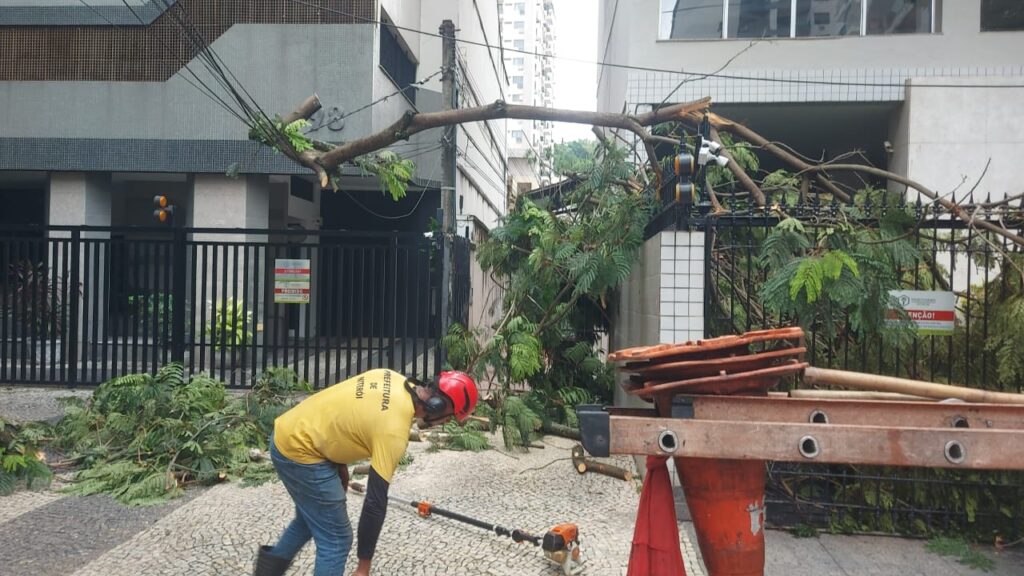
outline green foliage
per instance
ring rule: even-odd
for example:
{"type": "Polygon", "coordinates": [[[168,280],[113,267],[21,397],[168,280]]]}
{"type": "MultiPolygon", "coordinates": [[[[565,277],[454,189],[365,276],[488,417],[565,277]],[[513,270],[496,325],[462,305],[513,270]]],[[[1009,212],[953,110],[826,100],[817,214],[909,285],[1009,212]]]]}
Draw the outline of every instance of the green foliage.
{"type": "Polygon", "coordinates": [[[808,524],[799,523],[790,529],[790,533],[797,538],[816,538],[818,535],[818,529],[808,524]]]}
{"type": "Polygon", "coordinates": [[[313,149],[312,141],[302,132],[311,125],[307,119],[298,119],[282,127],[282,133],[288,140],[292,148],[298,153],[301,153],[313,149]]]}
{"type": "Polygon", "coordinates": [[[587,173],[593,168],[594,158],[597,147],[597,142],[590,140],[575,140],[567,142],[554,144],[553,165],[554,171],[561,176],[573,173],[587,173]]]}
{"type": "Polygon", "coordinates": [[[529,437],[545,422],[574,422],[573,402],[580,399],[609,401],[613,374],[603,361],[598,337],[607,324],[610,300],[629,274],[643,240],[643,232],[652,212],[651,196],[623,185],[635,172],[619,150],[600,147],[580,184],[563,192],[560,205],[569,209],[555,214],[547,201],[521,197],[489,238],[479,246],[478,258],[483,269],[506,283],[503,304],[505,314],[497,324],[473,332],[454,325],[444,340],[451,365],[497,384],[491,388],[497,412],[495,422],[502,427],[506,447],[529,445],[529,437]],[[530,392],[524,398],[511,391],[524,383],[530,392]]]}
{"type": "Polygon", "coordinates": [[[366,174],[371,174],[378,177],[382,193],[388,193],[395,202],[406,196],[407,187],[415,171],[415,164],[412,160],[403,159],[395,153],[385,150],[373,155],[360,156],[353,161],[366,174]]]}
{"type": "Polygon", "coordinates": [[[767,273],[764,282],[756,288],[766,312],[779,317],[793,319],[805,328],[833,338],[840,334],[861,338],[878,334],[890,342],[909,342],[914,333],[904,317],[887,320],[890,310],[901,310],[889,295],[890,291],[903,288],[906,270],[916,265],[919,250],[907,238],[907,233],[916,223],[903,211],[891,210],[882,217],[879,227],[854,224],[850,218],[841,218],[822,226],[808,227],[795,218],[788,217],[780,221],[763,239],[757,263],[767,273]]]}
{"type": "Polygon", "coordinates": [[[11,495],[22,481],[28,489],[44,488],[49,485],[52,478],[50,470],[40,458],[40,449],[48,433],[47,427],[43,424],[33,423],[21,426],[0,419],[0,496],[11,495]]]}
{"type": "Polygon", "coordinates": [[[156,375],[142,374],[118,377],[99,386],[89,402],[68,399],[66,416],[56,425],[57,446],[68,451],[82,467],[69,491],[76,494],[107,493],[126,504],[142,505],[160,502],[180,494],[183,487],[189,484],[209,484],[232,478],[244,478],[249,485],[274,477],[270,463],[252,461],[250,448],[264,448],[273,426],[273,418],[292,404],[294,395],[310,388],[287,369],[273,369],[261,375],[251,391],[239,398],[229,397],[222,383],[201,374],[186,381],[181,365],[169,364],[158,371],[156,375]]]}
{"type": "Polygon", "coordinates": [[[151,333],[155,333],[158,341],[162,344],[169,343],[171,336],[171,325],[173,314],[174,299],[171,293],[156,292],[149,294],[137,294],[128,296],[128,307],[131,313],[141,325],[143,317],[149,325],[151,333]]]}
{"type": "Polygon", "coordinates": [[[272,121],[262,118],[255,120],[251,123],[248,135],[249,139],[271,147],[277,152],[281,153],[281,146],[286,142],[297,154],[313,149],[313,142],[302,132],[311,125],[308,120],[299,119],[285,125],[280,117],[275,117],[272,121]]]}
{"type": "MultiPolygon", "coordinates": [[[[749,174],[756,174],[760,167],[760,162],[753,148],[746,142],[735,142],[729,133],[720,133],[721,143],[728,152],[734,162],[749,174]]],[[[709,184],[715,189],[735,184],[735,176],[728,167],[720,167],[714,164],[709,166],[707,174],[709,184]]],[[[692,150],[692,140],[690,148],[692,150]]]]}
{"type": "Polygon", "coordinates": [[[519,396],[511,396],[504,401],[501,428],[506,447],[529,446],[535,434],[539,431],[542,425],[542,420],[534,410],[519,396]]]}
{"type": "Polygon", "coordinates": [[[41,337],[49,335],[62,335],[64,327],[64,319],[67,313],[64,307],[64,294],[81,296],[81,283],[70,286],[66,277],[53,273],[44,262],[33,262],[29,260],[22,260],[9,265],[7,283],[10,294],[7,313],[12,315],[19,325],[19,330],[36,334],[41,337]]]}
{"type": "Polygon", "coordinates": [[[214,350],[250,345],[253,341],[253,332],[250,326],[252,319],[252,311],[245,308],[244,301],[227,298],[217,303],[214,314],[210,324],[206,329],[206,334],[210,336],[214,350]]]}
{"type": "Polygon", "coordinates": [[[490,449],[491,445],[487,437],[483,432],[483,426],[479,421],[469,420],[462,424],[452,421],[447,422],[442,429],[444,436],[437,437],[433,435],[429,437],[432,444],[437,447],[460,451],[468,451],[477,452],[490,449]]]}
{"type": "Polygon", "coordinates": [[[994,561],[990,558],[969,545],[966,541],[961,538],[936,537],[926,544],[927,550],[942,556],[954,556],[958,562],[972,568],[987,572],[991,571],[995,566],[994,561]]]}

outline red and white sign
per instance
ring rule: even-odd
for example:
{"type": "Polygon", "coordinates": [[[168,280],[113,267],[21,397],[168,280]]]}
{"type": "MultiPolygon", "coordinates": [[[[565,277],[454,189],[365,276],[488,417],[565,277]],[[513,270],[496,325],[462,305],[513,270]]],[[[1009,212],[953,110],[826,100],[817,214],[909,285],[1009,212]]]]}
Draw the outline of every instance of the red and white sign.
{"type": "MultiPolygon", "coordinates": [[[[955,308],[956,298],[954,292],[936,291],[895,290],[890,292],[907,314],[909,318],[917,327],[919,334],[948,336],[953,334],[955,323],[955,308]]],[[[891,320],[898,317],[896,311],[890,311],[888,315],[891,320]]]]}
{"type": "Polygon", "coordinates": [[[310,286],[311,268],[309,259],[275,259],[274,290],[274,303],[286,303],[308,304],[310,300],[310,286]]]}

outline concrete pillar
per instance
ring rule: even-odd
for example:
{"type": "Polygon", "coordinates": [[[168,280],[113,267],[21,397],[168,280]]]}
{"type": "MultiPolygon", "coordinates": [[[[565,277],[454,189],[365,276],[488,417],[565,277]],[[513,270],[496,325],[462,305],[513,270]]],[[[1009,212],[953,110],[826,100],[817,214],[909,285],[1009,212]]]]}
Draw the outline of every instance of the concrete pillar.
{"type": "MultiPolygon", "coordinates": [[[[194,261],[190,266],[195,272],[196,296],[189,313],[195,326],[193,330],[196,340],[210,343],[209,336],[202,337],[202,333],[212,325],[218,303],[231,298],[244,300],[246,309],[252,314],[252,321],[249,327],[255,340],[264,321],[264,302],[262,298],[266,291],[268,253],[262,246],[245,246],[245,242],[263,243],[268,239],[266,234],[245,233],[246,229],[266,229],[270,226],[271,200],[271,186],[266,176],[252,175],[235,179],[221,174],[197,174],[193,181],[191,223],[194,228],[219,228],[238,229],[238,232],[212,233],[194,233],[192,240],[201,243],[195,246],[194,261]]],[[[207,348],[205,356],[208,367],[211,349],[207,348]]]]}
{"type": "Polygon", "coordinates": [[[672,343],[703,339],[705,326],[704,307],[705,258],[704,253],[705,233],[699,230],[691,231],[666,231],[659,234],[661,244],[660,251],[661,268],[659,277],[660,285],[659,302],[660,312],[659,343],[672,343]]]}
{"type": "MultiPolygon", "coordinates": [[[[70,278],[73,259],[72,246],[61,241],[72,236],[72,231],[51,231],[46,249],[50,270],[50,281],[69,282],[68,293],[76,298],[78,310],[77,319],[72,319],[77,335],[79,366],[88,371],[100,356],[99,346],[103,337],[109,309],[107,282],[107,255],[110,235],[109,231],[81,231],[77,254],[78,268],[77,280],[70,278]],[[98,336],[93,342],[93,334],[98,336]],[[95,358],[90,354],[96,352],[95,358]]],[[[50,174],[48,221],[51,226],[111,226],[111,183],[109,173],[95,173],[91,174],[62,172],[50,174]]],[[[73,302],[70,295],[61,304],[71,310],[73,302]]],[[[70,335],[62,334],[61,339],[70,335]]]]}

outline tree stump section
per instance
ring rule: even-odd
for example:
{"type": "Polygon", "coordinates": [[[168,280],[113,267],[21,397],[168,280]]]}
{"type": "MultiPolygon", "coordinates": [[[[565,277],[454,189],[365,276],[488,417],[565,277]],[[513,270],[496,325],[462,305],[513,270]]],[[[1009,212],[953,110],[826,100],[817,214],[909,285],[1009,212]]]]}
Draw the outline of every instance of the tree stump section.
{"type": "Polygon", "coordinates": [[[586,458],[582,444],[577,444],[572,449],[572,460],[575,468],[579,474],[583,474],[589,471],[598,473],[615,478],[627,481],[631,481],[634,477],[631,471],[612,465],[586,458]]]}

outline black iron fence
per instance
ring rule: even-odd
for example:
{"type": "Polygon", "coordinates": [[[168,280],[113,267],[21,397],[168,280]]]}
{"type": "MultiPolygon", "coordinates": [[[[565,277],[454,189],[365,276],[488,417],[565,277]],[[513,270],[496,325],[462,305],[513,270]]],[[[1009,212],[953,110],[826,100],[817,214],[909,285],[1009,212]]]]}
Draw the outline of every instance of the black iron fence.
{"type": "MultiPolygon", "coordinates": [[[[811,365],[1018,392],[1024,384],[1024,363],[1006,320],[1014,302],[1024,301],[1018,268],[1024,260],[1020,247],[997,235],[980,232],[937,205],[895,202],[883,196],[875,206],[862,205],[853,210],[834,204],[777,205],[772,209],[751,208],[713,217],[684,219],[682,224],[706,230],[706,264],[705,295],[706,337],[791,324],[795,319],[774,313],[765,305],[763,288],[774,270],[760,260],[769,233],[785,214],[799,217],[810,239],[844,224],[878,227],[888,211],[900,211],[908,223],[903,232],[878,241],[908,243],[913,249],[894,271],[902,289],[953,292],[956,303],[951,333],[921,336],[898,342],[855,330],[846,317],[828,331],[818,323],[809,325],[807,359],[811,365]]],[[[1013,539],[1024,535],[1024,476],[1018,473],[964,472],[938,470],[770,463],[769,468],[769,519],[782,526],[803,523],[847,531],[876,531],[926,534],[949,528],[991,539],[993,530],[1013,539]]],[[[1014,208],[999,224],[1022,227],[1021,209],[1014,208]]],[[[975,204],[969,197],[961,202],[975,204]]]]}
{"type": "MultiPolygon", "coordinates": [[[[369,368],[388,367],[427,379],[440,363],[440,247],[436,241],[414,234],[329,231],[78,227],[52,227],[43,229],[0,231],[0,270],[4,271],[0,293],[0,381],[11,383],[62,384],[97,384],[117,375],[153,371],[169,361],[180,361],[190,373],[207,372],[233,386],[246,387],[266,367],[287,366],[319,388],[369,368]]],[[[458,275],[455,310],[462,314],[469,292],[468,275],[458,275]]]]}

